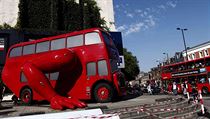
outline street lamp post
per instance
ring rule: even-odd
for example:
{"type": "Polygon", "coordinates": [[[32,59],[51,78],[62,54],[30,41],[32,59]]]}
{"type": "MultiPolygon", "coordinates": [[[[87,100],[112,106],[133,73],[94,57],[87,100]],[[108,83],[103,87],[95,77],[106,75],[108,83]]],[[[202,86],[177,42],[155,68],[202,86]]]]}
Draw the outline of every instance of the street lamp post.
{"type": "Polygon", "coordinates": [[[166,52],[162,53],[167,56],[167,62],[169,65],[169,57],[168,53],[164,53],[166,52]]]}
{"type": "Polygon", "coordinates": [[[183,38],[184,45],[186,54],[186,60],[188,60],[187,50],[185,38],[184,33],[184,31],[188,30],[186,28],[182,29],[183,28],[177,28],[177,30],[181,30],[183,38]]]}

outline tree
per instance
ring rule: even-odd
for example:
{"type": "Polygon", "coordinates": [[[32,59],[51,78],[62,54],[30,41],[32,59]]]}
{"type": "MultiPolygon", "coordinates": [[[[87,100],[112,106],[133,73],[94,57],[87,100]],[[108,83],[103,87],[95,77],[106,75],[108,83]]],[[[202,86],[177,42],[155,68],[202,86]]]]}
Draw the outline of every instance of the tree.
{"type": "Polygon", "coordinates": [[[137,75],[139,74],[140,70],[138,65],[138,61],[135,55],[134,57],[131,52],[127,51],[126,47],[125,49],[124,47],[123,52],[125,60],[125,67],[126,68],[122,69],[122,71],[125,75],[126,76],[126,80],[134,80],[137,75]]]}
{"type": "Polygon", "coordinates": [[[95,27],[106,28],[105,22],[100,16],[100,9],[97,5],[95,1],[96,0],[81,0],[83,4],[82,5],[75,2],[75,0],[20,0],[19,7],[19,15],[18,22],[16,26],[17,28],[22,29],[29,29],[50,30],[54,30],[73,31],[80,30],[95,27]]]}

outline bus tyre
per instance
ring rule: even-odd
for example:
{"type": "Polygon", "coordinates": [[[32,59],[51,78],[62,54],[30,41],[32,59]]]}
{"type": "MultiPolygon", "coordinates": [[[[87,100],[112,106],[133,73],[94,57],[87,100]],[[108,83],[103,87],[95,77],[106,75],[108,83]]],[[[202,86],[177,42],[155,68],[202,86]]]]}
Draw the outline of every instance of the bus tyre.
{"type": "Polygon", "coordinates": [[[208,88],[207,87],[203,87],[202,90],[202,94],[206,95],[207,93],[208,95],[208,88]]]}
{"type": "Polygon", "coordinates": [[[102,103],[108,102],[112,101],[113,97],[113,90],[112,86],[108,85],[110,84],[104,83],[100,83],[95,87],[94,92],[94,97],[97,102],[102,103]]]}
{"type": "Polygon", "coordinates": [[[26,105],[31,105],[32,103],[32,98],[33,100],[32,95],[33,97],[31,89],[27,88],[24,88],[21,92],[20,98],[23,104],[26,105]]]}

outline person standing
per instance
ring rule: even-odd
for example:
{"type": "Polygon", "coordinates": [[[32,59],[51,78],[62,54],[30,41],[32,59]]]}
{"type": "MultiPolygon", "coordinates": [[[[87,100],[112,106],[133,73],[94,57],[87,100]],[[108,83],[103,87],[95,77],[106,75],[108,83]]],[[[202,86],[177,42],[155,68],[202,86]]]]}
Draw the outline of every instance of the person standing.
{"type": "Polygon", "coordinates": [[[183,85],[183,94],[186,98],[187,96],[187,82],[185,81],[183,85]]]}
{"type": "Polygon", "coordinates": [[[177,86],[175,80],[173,83],[173,94],[176,95],[177,95],[177,86]]]}
{"type": "Polygon", "coordinates": [[[4,82],[0,81],[0,102],[2,102],[4,93],[5,88],[3,83],[4,82]]]}
{"type": "Polygon", "coordinates": [[[148,92],[151,96],[152,94],[151,84],[149,83],[147,87],[148,92]]]}

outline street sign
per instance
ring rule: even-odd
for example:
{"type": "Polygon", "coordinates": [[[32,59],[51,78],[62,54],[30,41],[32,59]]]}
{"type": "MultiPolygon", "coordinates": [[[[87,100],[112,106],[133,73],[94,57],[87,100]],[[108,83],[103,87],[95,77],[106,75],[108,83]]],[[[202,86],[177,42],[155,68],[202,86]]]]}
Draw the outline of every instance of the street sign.
{"type": "Polygon", "coordinates": [[[0,38],[0,50],[3,50],[4,48],[4,41],[5,39],[4,38],[0,38]]]}
{"type": "Polygon", "coordinates": [[[118,64],[118,68],[125,68],[125,64],[124,57],[122,54],[120,57],[120,62],[118,64]]]}

